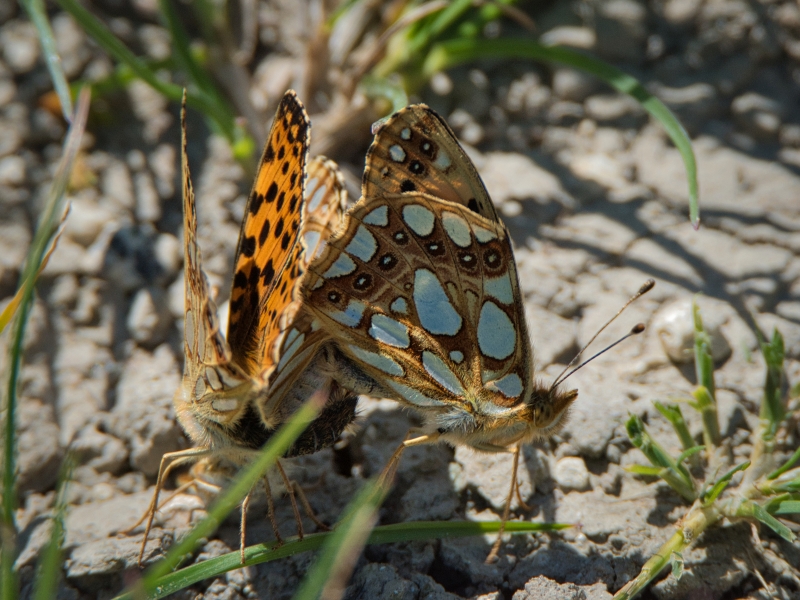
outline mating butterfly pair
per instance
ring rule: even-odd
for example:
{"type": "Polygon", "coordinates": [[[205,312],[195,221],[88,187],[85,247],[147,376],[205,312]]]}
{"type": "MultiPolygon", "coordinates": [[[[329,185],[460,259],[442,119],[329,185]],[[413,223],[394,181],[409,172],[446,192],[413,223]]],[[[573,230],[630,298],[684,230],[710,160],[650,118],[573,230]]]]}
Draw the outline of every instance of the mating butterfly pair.
{"type": "Polygon", "coordinates": [[[334,164],[321,158],[311,161],[306,172],[309,126],[307,115],[293,92],[287,92],[279,106],[247,205],[236,255],[228,335],[222,339],[202,268],[196,238],[195,205],[183,138],[186,298],[184,379],[174,399],[179,420],[199,447],[164,456],[156,490],[173,465],[202,458],[242,465],[308,396],[321,388],[329,397],[323,411],[288,454],[307,454],[332,443],[354,417],[356,393],[392,398],[418,410],[425,417],[426,433],[405,442],[386,469],[393,472],[403,446],[440,441],[467,444],[484,451],[515,450],[515,473],[520,443],[555,432],[577,394],[539,386],[533,379],[532,358],[510,239],[476,170],[445,122],[425,105],[408,106],[381,124],[367,156],[361,199],[344,215],[345,192],[334,164]]]}

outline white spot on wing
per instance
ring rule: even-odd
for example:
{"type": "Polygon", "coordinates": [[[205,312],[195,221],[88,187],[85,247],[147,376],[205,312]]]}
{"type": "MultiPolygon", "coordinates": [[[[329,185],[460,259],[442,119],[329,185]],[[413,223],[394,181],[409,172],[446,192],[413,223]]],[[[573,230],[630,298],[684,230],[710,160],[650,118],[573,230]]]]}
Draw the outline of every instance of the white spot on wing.
{"type": "Polygon", "coordinates": [[[516,332],[513,324],[509,318],[494,302],[486,301],[481,308],[477,331],[479,348],[484,355],[499,360],[505,359],[512,355],[516,346],[516,332]]]}
{"type": "Polygon", "coordinates": [[[462,319],[451,303],[436,275],[427,269],[418,269],[415,273],[415,277],[413,293],[413,299],[422,327],[431,334],[438,335],[442,334],[451,336],[455,335],[460,331],[462,324],[462,319]]]}
{"type": "Polygon", "coordinates": [[[484,228],[478,226],[474,226],[473,229],[477,240],[481,243],[486,243],[493,240],[497,239],[497,235],[493,232],[484,228]]]}
{"type": "Polygon", "coordinates": [[[373,339],[391,346],[401,348],[408,348],[410,344],[408,328],[401,323],[382,314],[374,314],[371,319],[371,326],[369,330],[369,334],[373,339]]]}
{"type": "Polygon", "coordinates": [[[398,162],[402,163],[406,158],[406,154],[402,147],[396,144],[389,147],[389,153],[390,157],[394,162],[398,162]]]}
{"type": "Polygon", "coordinates": [[[446,364],[446,363],[433,353],[428,351],[424,351],[422,357],[422,362],[425,369],[431,377],[454,395],[461,397],[465,396],[465,391],[459,380],[446,364]]]}
{"type": "Polygon", "coordinates": [[[365,263],[370,261],[377,250],[377,242],[375,238],[363,225],[359,225],[355,235],[345,249],[346,252],[358,258],[365,263]]]}
{"type": "Polygon", "coordinates": [[[311,230],[304,233],[303,240],[305,248],[313,254],[315,254],[314,251],[319,243],[320,239],[320,232],[311,230]]]}
{"type": "Polygon", "coordinates": [[[436,167],[443,171],[451,166],[452,162],[448,154],[440,148],[434,164],[436,167]]]}
{"type": "Polygon", "coordinates": [[[370,365],[387,374],[400,377],[404,376],[405,373],[401,365],[388,356],[367,351],[357,346],[351,345],[346,346],[358,360],[370,365]]]}
{"type": "Polygon", "coordinates": [[[407,303],[404,297],[398,297],[391,303],[390,308],[393,312],[401,314],[407,314],[407,303]]]}
{"type": "Polygon", "coordinates": [[[350,300],[347,307],[344,311],[333,311],[329,313],[331,318],[340,323],[348,327],[354,327],[358,325],[362,319],[365,308],[365,306],[362,302],[355,300],[350,300]]]}
{"type": "Polygon", "coordinates": [[[390,388],[394,389],[399,394],[401,398],[412,404],[419,406],[441,406],[445,405],[441,401],[427,397],[416,390],[392,380],[385,381],[390,388]]]}
{"type": "MultiPolygon", "coordinates": [[[[307,212],[314,212],[319,206],[325,196],[327,192],[327,187],[323,186],[316,190],[310,200],[307,207],[307,212]]],[[[310,181],[306,189],[313,189],[316,184],[316,178],[313,180],[314,184],[312,186],[310,181]]]]}
{"type": "Polygon", "coordinates": [[[464,248],[469,246],[472,241],[470,233],[469,225],[465,219],[458,215],[448,211],[442,213],[442,221],[445,231],[453,242],[460,247],[464,248]]]}
{"type": "Polygon", "coordinates": [[[213,409],[219,412],[227,412],[231,411],[235,409],[239,406],[239,401],[235,399],[226,399],[215,399],[211,404],[213,409]]]}
{"type": "Polygon", "coordinates": [[[455,350],[449,353],[450,358],[454,363],[459,364],[463,361],[464,357],[463,353],[461,351],[455,350]]]}
{"type": "Polygon", "coordinates": [[[383,227],[388,226],[388,208],[386,205],[382,205],[367,214],[362,221],[367,224],[383,227]]]}
{"type": "Polygon", "coordinates": [[[493,297],[502,303],[508,305],[512,304],[513,300],[513,295],[510,277],[508,271],[504,275],[496,278],[486,278],[484,281],[484,293],[493,297]]]}
{"type": "Polygon", "coordinates": [[[409,128],[403,128],[400,133],[400,137],[404,140],[410,140],[411,136],[411,132],[409,128]]]}
{"type": "Polygon", "coordinates": [[[402,212],[402,216],[404,221],[414,233],[422,237],[430,235],[434,227],[434,216],[433,212],[423,206],[416,204],[410,204],[403,207],[402,212]]]}
{"type": "Polygon", "coordinates": [[[206,379],[209,385],[213,390],[218,391],[222,389],[222,385],[219,377],[215,369],[211,367],[206,367],[205,372],[206,379]]]}
{"type": "Polygon", "coordinates": [[[330,279],[350,274],[356,270],[356,265],[353,261],[347,254],[341,253],[334,263],[333,263],[323,275],[324,279],[330,279]]]}
{"type": "Polygon", "coordinates": [[[495,381],[490,382],[485,386],[489,389],[498,391],[508,398],[517,398],[522,394],[523,388],[522,381],[516,373],[511,373],[495,381]]]}

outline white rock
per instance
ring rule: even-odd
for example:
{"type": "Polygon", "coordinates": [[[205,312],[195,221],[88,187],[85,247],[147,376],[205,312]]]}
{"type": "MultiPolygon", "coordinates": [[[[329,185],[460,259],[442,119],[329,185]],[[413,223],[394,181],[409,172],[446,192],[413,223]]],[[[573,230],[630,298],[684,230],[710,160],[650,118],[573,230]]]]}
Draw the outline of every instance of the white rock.
{"type": "Polygon", "coordinates": [[[162,291],[156,288],[144,288],[137,292],[131,304],[127,321],[127,328],[132,338],[140,344],[151,345],[160,343],[166,335],[171,321],[165,295],[162,291]]]}
{"type": "Polygon", "coordinates": [[[25,160],[20,156],[8,156],[0,160],[0,185],[17,186],[22,185],[25,181],[26,175],[25,160]]]}
{"type": "MultiPolygon", "coordinates": [[[[691,363],[694,359],[694,324],[691,298],[681,298],[663,306],[654,317],[652,324],[652,328],[658,336],[664,350],[671,360],[677,363],[691,363]]],[[[704,311],[701,304],[701,316],[703,320],[703,326],[711,341],[711,354],[715,362],[720,362],[731,355],[731,347],[719,328],[727,321],[727,315],[707,305],[704,311]]]]}
{"type": "Polygon", "coordinates": [[[579,457],[565,457],[557,461],[554,474],[554,479],[562,490],[566,491],[573,490],[584,491],[590,489],[590,482],[589,473],[583,459],[579,457]]]}

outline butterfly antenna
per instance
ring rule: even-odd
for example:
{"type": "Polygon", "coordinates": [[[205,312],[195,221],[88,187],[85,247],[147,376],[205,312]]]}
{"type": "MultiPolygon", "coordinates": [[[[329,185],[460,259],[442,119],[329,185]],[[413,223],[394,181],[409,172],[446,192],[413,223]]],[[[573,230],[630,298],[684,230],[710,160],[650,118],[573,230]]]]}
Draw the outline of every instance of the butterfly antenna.
{"type": "Polygon", "coordinates": [[[634,296],[629,299],[612,318],[607,321],[583,347],[575,356],[556,379],[550,389],[554,389],[568,377],[591,361],[629,337],[641,333],[645,328],[643,324],[636,325],[629,333],[606,348],[596,354],[565,375],[577,361],[580,356],[613,321],[632,303],[643,295],[651,290],[655,285],[654,279],[648,279],[641,287],[634,296]]]}

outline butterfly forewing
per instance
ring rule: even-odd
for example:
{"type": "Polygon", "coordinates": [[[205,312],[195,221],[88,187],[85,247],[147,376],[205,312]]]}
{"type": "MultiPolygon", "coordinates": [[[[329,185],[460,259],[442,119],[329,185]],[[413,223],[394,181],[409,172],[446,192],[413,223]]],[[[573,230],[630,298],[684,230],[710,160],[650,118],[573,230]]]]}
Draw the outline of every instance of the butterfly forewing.
{"type": "MultiPolygon", "coordinates": [[[[184,208],[185,298],[184,343],[185,360],[184,377],[181,392],[184,396],[184,402],[202,404],[204,396],[224,394],[247,384],[249,379],[231,360],[231,354],[228,345],[220,333],[215,304],[209,294],[208,282],[202,267],[202,260],[197,238],[197,224],[195,198],[187,159],[185,118],[182,114],[182,171],[184,208]]],[[[232,410],[239,402],[229,398],[224,407],[232,410]]]]}
{"type": "Polygon", "coordinates": [[[298,269],[295,248],[302,222],[303,187],[305,182],[309,137],[309,121],[305,109],[291,90],[285,94],[278,108],[258,169],[253,188],[249,196],[237,249],[230,305],[228,339],[234,359],[248,374],[255,376],[270,372],[274,364],[270,349],[280,330],[277,323],[291,302],[298,269]]]}
{"type": "Polygon", "coordinates": [[[501,408],[519,404],[531,379],[529,347],[511,249],[505,228],[457,203],[422,194],[408,193],[363,199],[348,213],[343,231],[333,237],[319,260],[312,262],[306,287],[308,304],[344,353],[377,381],[384,382],[394,398],[423,406],[451,404],[501,408]]]}
{"type": "Polygon", "coordinates": [[[441,117],[423,103],[409,106],[395,113],[379,126],[373,142],[367,154],[365,171],[362,184],[362,198],[372,198],[387,194],[395,194],[409,192],[421,192],[466,206],[471,210],[493,221],[498,222],[497,213],[482,181],[474,166],[463,150],[449,126],[441,117]]]}
{"type": "Polygon", "coordinates": [[[328,339],[327,334],[313,324],[313,315],[303,309],[301,283],[311,258],[320,254],[334,231],[339,228],[344,216],[347,197],[343,179],[335,163],[323,157],[315,157],[309,164],[305,198],[299,239],[290,261],[290,271],[294,277],[291,302],[280,317],[278,325],[279,333],[275,338],[271,351],[273,361],[276,366],[269,381],[270,389],[269,399],[262,409],[265,415],[275,415],[275,407],[284,397],[288,387],[294,382],[315,356],[320,343],[328,339]]]}

